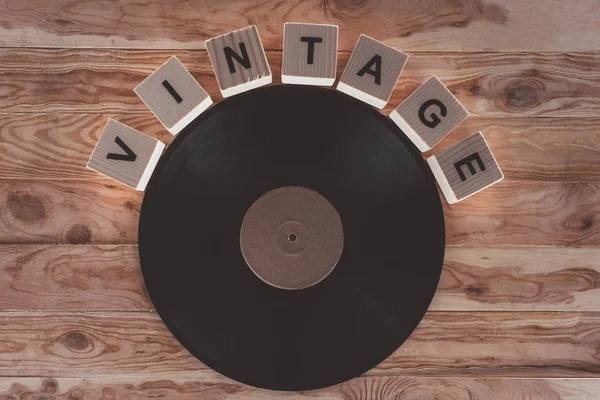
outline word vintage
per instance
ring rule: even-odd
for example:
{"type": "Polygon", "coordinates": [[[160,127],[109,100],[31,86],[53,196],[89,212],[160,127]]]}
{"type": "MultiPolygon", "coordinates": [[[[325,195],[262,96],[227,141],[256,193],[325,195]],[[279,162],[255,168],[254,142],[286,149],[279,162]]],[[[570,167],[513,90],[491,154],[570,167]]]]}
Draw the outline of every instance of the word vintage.
{"type": "MultiPolygon", "coordinates": [[[[176,135],[214,103],[209,95],[174,55],[133,90],[170,133],[176,135]]],[[[282,69],[281,77],[284,84],[331,86],[335,83],[337,70],[338,26],[287,22],[284,26],[282,69]]],[[[438,78],[434,76],[426,81],[388,116],[421,152],[429,151],[468,116],[468,112],[438,78]]],[[[113,120],[109,120],[91,156],[87,167],[138,190],[144,190],[165,146],[160,142],[113,120]]],[[[222,97],[228,97],[272,83],[272,73],[256,26],[250,26],[207,40],[206,47],[222,97]]],[[[336,89],[378,109],[386,107],[409,56],[395,48],[361,34],[339,81],[336,89]]],[[[427,159],[429,165],[448,203],[460,201],[502,180],[503,175],[482,134],[478,133],[427,159]]]]}

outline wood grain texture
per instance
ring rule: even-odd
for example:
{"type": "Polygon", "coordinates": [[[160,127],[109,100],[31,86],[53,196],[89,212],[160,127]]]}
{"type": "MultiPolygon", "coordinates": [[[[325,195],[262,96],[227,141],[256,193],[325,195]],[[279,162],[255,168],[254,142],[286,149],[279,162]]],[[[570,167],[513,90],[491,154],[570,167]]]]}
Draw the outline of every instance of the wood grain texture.
{"type": "Polygon", "coordinates": [[[442,311],[593,311],[600,311],[600,248],[510,247],[449,247],[446,251],[443,269],[437,291],[429,310],[442,311]]]}
{"type": "Polygon", "coordinates": [[[40,400],[45,397],[53,400],[112,399],[145,400],[152,398],[175,400],[219,399],[224,400],[288,400],[292,398],[302,400],[322,399],[331,400],[367,400],[380,399],[423,400],[428,399],[461,400],[483,399],[490,400],[526,400],[533,399],[556,400],[600,400],[600,379],[589,378],[575,379],[463,378],[441,377],[368,377],[359,378],[325,389],[296,393],[269,391],[246,386],[225,378],[217,377],[206,378],[195,374],[178,374],[172,373],[144,377],[129,375],[109,377],[54,378],[44,377],[0,378],[0,400],[40,400]]]}
{"type": "MultiPolygon", "coordinates": [[[[600,362],[597,351],[600,335],[600,313],[555,313],[471,312],[465,313],[428,312],[410,338],[388,358],[368,372],[367,376],[385,375],[480,377],[490,376],[523,377],[597,377],[600,372],[600,362]]],[[[215,376],[213,372],[185,350],[173,337],[156,314],[147,312],[124,312],[34,313],[6,312],[0,315],[0,376],[41,376],[70,377],[75,373],[79,376],[118,376],[124,374],[145,375],[190,372],[215,376]]],[[[352,349],[348,349],[348,357],[352,356],[352,349]]]]}
{"type": "MultiPolygon", "coordinates": [[[[532,116],[581,118],[586,117],[598,117],[600,112],[600,58],[597,53],[544,53],[540,54],[512,53],[472,53],[467,57],[461,53],[438,53],[411,54],[388,105],[383,112],[389,113],[432,75],[438,76],[473,116],[532,116]]],[[[0,79],[4,84],[0,92],[0,109],[2,113],[23,112],[115,113],[147,112],[146,108],[133,91],[134,87],[149,75],[167,59],[175,54],[216,102],[222,98],[207,54],[203,51],[159,51],[92,49],[3,49],[0,53],[0,79]]],[[[281,52],[269,51],[267,56],[273,72],[274,83],[280,81],[281,52]]],[[[350,54],[346,52],[338,55],[338,77],[342,72],[350,54]]]]}
{"type": "Polygon", "coordinates": [[[417,51],[427,50],[452,51],[511,50],[527,51],[558,50],[570,51],[595,50],[600,47],[600,28],[593,16],[600,14],[600,4],[594,0],[578,0],[576,7],[570,2],[555,0],[544,0],[535,2],[476,0],[463,1],[437,0],[426,2],[418,0],[399,1],[387,0],[285,0],[274,2],[239,0],[224,2],[217,0],[157,0],[141,3],[102,0],[98,1],[56,0],[51,2],[36,0],[24,2],[13,0],[7,2],[0,15],[0,45],[7,47],[118,47],[145,48],[203,48],[204,40],[256,23],[267,49],[281,49],[283,22],[331,23],[340,26],[340,49],[350,50],[360,33],[368,34],[404,50],[417,51]]]}
{"type": "MultiPolygon", "coordinates": [[[[600,118],[580,119],[572,118],[491,118],[469,117],[436,146],[435,153],[479,131],[483,132],[506,177],[513,180],[576,181],[598,180],[600,176],[600,118]]],[[[0,114],[0,179],[73,180],[94,180],[103,179],[101,175],[86,169],[85,165],[103,127],[108,119],[112,118],[169,144],[174,139],[150,112],[127,114],[112,114],[46,113],[0,114]]],[[[424,156],[429,157],[434,152],[427,152],[424,156]]]]}
{"type": "MultiPolygon", "coordinates": [[[[481,247],[449,247],[447,251],[438,290],[430,307],[431,311],[600,311],[600,248],[587,248],[503,247],[499,248],[481,247]]],[[[0,311],[59,311],[63,312],[124,310],[135,311],[152,311],[153,307],[147,296],[140,268],[137,246],[51,245],[2,245],[0,249],[0,311]]]]}
{"type": "Polygon", "coordinates": [[[92,182],[67,182],[6,180],[0,182],[0,243],[66,243],[75,244],[98,243],[114,243],[125,244],[137,242],[137,227],[141,202],[143,194],[111,180],[103,180],[92,182]]]}
{"type": "MultiPolygon", "coordinates": [[[[512,181],[507,179],[460,203],[449,206],[443,201],[446,221],[447,244],[451,246],[500,246],[504,245],[525,246],[598,246],[600,242],[600,224],[597,219],[600,214],[600,181],[580,182],[558,182],[512,181]]],[[[34,243],[109,244],[127,244],[136,243],[140,204],[142,194],[112,181],[99,180],[91,181],[42,181],[13,179],[0,181],[0,244],[34,243]]]]}
{"type": "Polygon", "coordinates": [[[0,246],[0,311],[79,311],[102,310],[154,310],[147,295],[140,267],[137,246],[93,246],[71,245],[62,246],[48,245],[35,246],[27,245],[15,245],[11,246],[0,246]]]}

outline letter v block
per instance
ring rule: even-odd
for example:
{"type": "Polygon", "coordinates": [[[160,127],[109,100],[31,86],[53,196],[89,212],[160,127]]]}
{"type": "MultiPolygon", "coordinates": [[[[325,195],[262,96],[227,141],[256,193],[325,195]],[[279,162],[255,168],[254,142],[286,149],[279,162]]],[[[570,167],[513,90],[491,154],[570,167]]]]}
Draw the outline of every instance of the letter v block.
{"type": "Polygon", "coordinates": [[[206,45],[211,63],[213,67],[219,87],[224,98],[262,86],[272,83],[272,74],[256,26],[253,25],[206,41],[206,45]]]}
{"type": "Polygon", "coordinates": [[[448,203],[452,204],[462,200],[502,180],[504,176],[482,134],[478,133],[426,159],[448,203]]]}
{"type": "Polygon", "coordinates": [[[134,91],[171,134],[175,135],[179,132],[212,104],[212,100],[206,92],[177,58],[173,56],[136,87],[134,91]]]}
{"type": "Polygon", "coordinates": [[[338,90],[365,102],[379,109],[383,108],[389,100],[399,77],[409,56],[368,36],[361,34],[337,86],[338,90]]]}
{"type": "Polygon", "coordinates": [[[158,162],[164,148],[165,144],[153,138],[123,124],[113,119],[109,119],[94,149],[86,168],[88,168],[133,188],[140,191],[144,190],[158,162]]]}
{"type": "Polygon", "coordinates": [[[338,26],[330,25],[295,23],[284,23],[283,57],[282,64],[282,83],[324,86],[331,86],[336,80],[337,60],[338,26]]]}
{"type": "Polygon", "coordinates": [[[437,77],[433,76],[424,83],[390,114],[390,118],[396,123],[421,152],[426,152],[432,148],[469,115],[467,111],[437,77]]]}

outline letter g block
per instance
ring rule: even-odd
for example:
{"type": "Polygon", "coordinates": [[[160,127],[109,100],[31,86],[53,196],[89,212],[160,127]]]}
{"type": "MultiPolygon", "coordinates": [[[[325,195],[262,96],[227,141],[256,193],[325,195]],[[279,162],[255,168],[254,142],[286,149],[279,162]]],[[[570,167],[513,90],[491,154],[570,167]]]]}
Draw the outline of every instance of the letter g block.
{"type": "Polygon", "coordinates": [[[423,152],[430,150],[469,115],[467,111],[437,77],[433,76],[429,79],[407,98],[403,103],[390,113],[390,117],[413,143],[423,152]]]}

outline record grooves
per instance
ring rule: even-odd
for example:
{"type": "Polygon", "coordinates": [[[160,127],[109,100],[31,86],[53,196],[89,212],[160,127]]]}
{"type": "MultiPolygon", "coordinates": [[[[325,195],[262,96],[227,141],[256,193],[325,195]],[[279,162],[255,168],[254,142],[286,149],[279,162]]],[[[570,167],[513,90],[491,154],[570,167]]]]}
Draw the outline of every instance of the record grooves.
{"type": "MultiPolygon", "coordinates": [[[[205,364],[228,377],[254,386],[280,390],[308,390],[332,385],[359,375],[376,366],[398,348],[414,330],[430,304],[440,276],[444,252],[444,220],[440,199],[431,173],[417,149],[390,120],[377,111],[337,91],[307,86],[270,86],[236,96],[209,109],[182,131],[163,155],[147,187],[140,216],[139,248],[142,271],[150,297],[163,321],[182,344],[205,364]],[[305,188],[323,197],[337,211],[343,227],[343,251],[339,245],[330,246],[339,258],[334,268],[324,269],[322,280],[315,279],[312,286],[296,290],[279,289],[264,281],[247,265],[240,246],[241,224],[252,205],[269,191],[288,187],[305,188]]],[[[330,236],[314,233],[317,225],[303,224],[309,243],[313,238],[330,243],[330,236]]],[[[286,231],[294,241],[305,238],[286,231]]],[[[276,223],[297,217],[282,215],[276,223]]]]}

